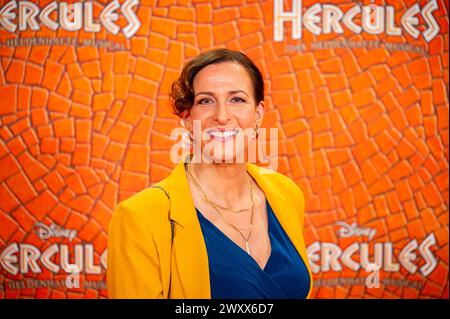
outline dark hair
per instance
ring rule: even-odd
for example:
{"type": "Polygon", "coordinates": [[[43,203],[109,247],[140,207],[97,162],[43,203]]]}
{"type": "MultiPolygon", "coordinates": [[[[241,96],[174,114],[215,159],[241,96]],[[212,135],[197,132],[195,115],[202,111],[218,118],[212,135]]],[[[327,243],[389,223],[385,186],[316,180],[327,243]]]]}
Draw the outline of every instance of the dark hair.
{"type": "Polygon", "coordinates": [[[261,72],[252,60],[242,52],[222,48],[220,49],[216,49],[205,52],[190,60],[185,64],[179,78],[172,85],[169,95],[172,100],[172,104],[174,113],[179,116],[186,110],[192,108],[194,101],[193,81],[195,76],[200,70],[209,65],[224,62],[236,62],[245,68],[251,79],[254,92],[254,97],[257,104],[264,99],[264,82],[261,72]]]}

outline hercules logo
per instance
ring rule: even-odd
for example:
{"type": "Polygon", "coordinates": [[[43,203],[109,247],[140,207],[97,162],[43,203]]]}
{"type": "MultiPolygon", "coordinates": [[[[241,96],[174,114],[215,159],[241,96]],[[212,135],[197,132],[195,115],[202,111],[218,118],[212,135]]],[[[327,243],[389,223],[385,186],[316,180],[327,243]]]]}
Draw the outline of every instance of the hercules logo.
{"type": "Polygon", "coordinates": [[[377,35],[383,33],[390,36],[401,36],[407,34],[416,39],[421,35],[428,43],[438,35],[440,28],[438,23],[432,13],[439,8],[436,0],[429,1],[421,8],[417,2],[401,14],[400,21],[395,21],[398,15],[394,6],[383,6],[374,4],[366,5],[356,4],[345,12],[335,5],[316,3],[303,12],[302,4],[302,0],[292,0],[292,11],[285,10],[284,4],[284,0],[274,0],[274,41],[283,41],[284,37],[284,22],[292,22],[292,40],[302,39],[302,29],[303,27],[316,36],[333,33],[338,34],[344,34],[344,26],[353,33],[358,34],[364,32],[368,34],[377,35]],[[421,20],[425,21],[426,26],[419,25],[421,20]]]}
{"type": "Polygon", "coordinates": [[[117,35],[121,30],[126,38],[132,37],[138,30],[141,24],[133,9],[133,8],[139,4],[139,0],[127,0],[121,5],[118,0],[114,0],[102,8],[97,21],[94,20],[94,2],[79,2],[71,4],[67,2],[52,1],[43,8],[38,7],[36,4],[30,1],[11,1],[4,5],[0,10],[0,27],[10,32],[30,30],[33,31],[38,31],[44,26],[54,31],[60,28],[66,31],[81,31],[99,33],[102,27],[112,34],[117,35]],[[122,14],[128,24],[122,28],[115,22],[119,20],[119,12],[122,14]]]}

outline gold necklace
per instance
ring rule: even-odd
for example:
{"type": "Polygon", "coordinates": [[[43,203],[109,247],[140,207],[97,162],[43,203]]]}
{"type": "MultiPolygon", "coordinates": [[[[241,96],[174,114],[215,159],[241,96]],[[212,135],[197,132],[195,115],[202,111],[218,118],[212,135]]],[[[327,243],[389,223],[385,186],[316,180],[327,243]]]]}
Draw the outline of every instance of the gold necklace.
{"type": "Polygon", "coordinates": [[[232,224],[227,221],[219,210],[216,204],[208,198],[198,182],[196,180],[190,170],[190,162],[187,166],[188,175],[190,176],[194,184],[199,190],[202,194],[206,202],[210,204],[222,218],[227,224],[235,229],[240,235],[244,240],[246,247],[247,253],[251,256],[249,240],[252,233],[252,229],[254,212],[253,190],[253,186],[248,175],[246,176],[249,178],[250,188],[251,210],[251,218],[249,228],[245,230],[249,232],[248,236],[246,238],[239,229],[244,230],[243,228],[240,228],[232,224]]]}
{"type": "MultiPolygon", "coordinates": [[[[222,218],[226,221],[225,219],[219,210],[219,208],[223,208],[216,203],[214,202],[210,199],[208,197],[199,184],[193,175],[190,169],[189,165],[187,166],[187,170],[188,174],[196,187],[199,189],[203,196],[205,201],[214,207],[214,208],[222,218]]],[[[251,208],[246,210],[254,209],[253,208],[254,204],[253,199],[254,192],[253,188],[253,184],[251,183],[250,178],[247,173],[247,175],[249,184],[250,184],[250,192],[251,208]]],[[[233,225],[234,227],[245,231],[249,231],[251,229],[249,228],[247,229],[239,227],[233,225]]]]}
{"type": "MultiPolygon", "coordinates": [[[[236,210],[230,208],[224,207],[214,202],[206,196],[204,192],[202,192],[204,196],[206,201],[210,204],[222,210],[226,210],[236,214],[242,213],[242,212],[251,210],[252,208],[253,207],[236,210]]],[[[201,189],[201,188],[190,170],[190,162],[187,166],[187,169],[188,173],[193,181],[193,182],[197,188],[201,189]]],[[[250,187],[251,196],[251,200],[253,200],[254,191],[253,190],[253,186],[250,180],[248,173],[246,173],[250,187]]]]}

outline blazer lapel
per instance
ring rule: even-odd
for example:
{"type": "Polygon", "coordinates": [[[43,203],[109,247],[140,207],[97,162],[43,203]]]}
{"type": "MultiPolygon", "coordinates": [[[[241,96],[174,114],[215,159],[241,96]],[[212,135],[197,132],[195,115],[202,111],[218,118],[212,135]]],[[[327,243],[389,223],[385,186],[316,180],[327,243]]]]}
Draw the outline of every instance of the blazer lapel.
{"type": "Polygon", "coordinates": [[[258,185],[263,191],[273,211],[287,235],[290,239],[305,263],[307,265],[307,255],[304,249],[303,236],[302,237],[303,231],[301,228],[299,218],[299,212],[296,211],[292,203],[288,199],[285,193],[288,189],[288,187],[280,187],[270,178],[270,174],[274,174],[274,172],[250,163],[247,166],[247,170],[252,177],[254,178],[258,185]]]}
{"type": "Polygon", "coordinates": [[[170,176],[169,183],[170,200],[171,204],[170,219],[175,222],[175,232],[172,245],[171,298],[210,298],[209,266],[207,252],[201,228],[184,169],[184,160],[179,162],[170,176]]]}

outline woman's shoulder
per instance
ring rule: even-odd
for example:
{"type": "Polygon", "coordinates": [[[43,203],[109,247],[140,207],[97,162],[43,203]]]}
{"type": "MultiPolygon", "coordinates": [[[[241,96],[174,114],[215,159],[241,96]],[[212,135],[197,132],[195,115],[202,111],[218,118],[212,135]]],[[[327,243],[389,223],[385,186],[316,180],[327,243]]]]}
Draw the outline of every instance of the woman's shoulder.
{"type": "Polygon", "coordinates": [[[132,215],[137,218],[143,219],[149,217],[154,218],[159,213],[163,213],[160,215],[166,216],[170,206],[168,195],[166,195],[166,180],[157,183],[138,192],[117,204],[114,213],[115,215],[119,214],[124,215],[132,215]]]}

